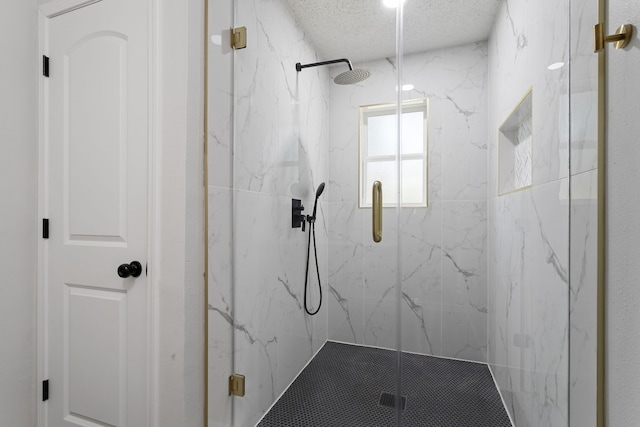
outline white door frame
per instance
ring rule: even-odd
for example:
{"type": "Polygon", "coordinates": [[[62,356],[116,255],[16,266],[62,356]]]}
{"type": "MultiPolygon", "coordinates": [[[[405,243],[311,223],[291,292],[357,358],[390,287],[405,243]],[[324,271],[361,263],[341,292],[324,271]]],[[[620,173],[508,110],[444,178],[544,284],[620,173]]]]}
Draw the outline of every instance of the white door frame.
{"type": "MultiPolygon", "coordinates": [[[[157,34],[157,0],[147,0],[149,15],[148,19],[149,29],[148,39],[149,63],[148,118],[148,194],[147,257],[148,261],[147,280],[147,387],[147,424],[152,427],[156,422],[158,378],[157,360],[159,337],[159,307],[157,295],[158,284],[157,269],[159,254],[156,245],[156,237],[160,231],[160,225],[156,213],[159,199],[158,174],[160,164],[157,147],[158,135],[158,100],[155,95],[158,87],[156,72],[158,53],[158,45],[154,41],[157,34]]],[[[38,46],[36,63],[40,64],[38,69],[38,237],[37,286],[37,386],[38,392],[37,427],[44,427],[46,422],[46,406],[42,401],[42,382],[49,377],[47,357],[48,339],[46,303],[47,298],[46,275],[48,259],[42,234],[42,218],[48,218],[48,184],[46,180],[47,172],[47,133],[48,80],[41,73],[42,55],[46,55],[49,49],[47,37],[49,19],[104,0],[53,0],[38,7],[38,46]]]]}

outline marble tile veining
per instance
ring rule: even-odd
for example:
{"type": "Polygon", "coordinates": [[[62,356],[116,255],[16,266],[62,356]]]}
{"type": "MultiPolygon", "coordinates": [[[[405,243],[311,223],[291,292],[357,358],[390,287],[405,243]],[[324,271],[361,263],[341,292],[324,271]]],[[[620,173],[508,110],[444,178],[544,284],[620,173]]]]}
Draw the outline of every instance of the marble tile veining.
{"type": "Polygon", "coordinates": [[[329,339],[392,348],[396,347],[396,309],[400,307],[403,350],[436,355],[448,355],[486,362],[486,327],[477,326],[486,320],[486,285],[487,101],[487,46],[484,42],[404,56],[404,77],[414,88],[403,95],[405,99],[428,98],[428,208],[384,209],[383,244],[371,244],[371,210],[357,208],[358,182],[358,106],[392,102],[395,96],[395,66],[392,58],[361,64],[372,72],[372,77],[361,84],[345,87],[331,86],[329,169],[330,205],[329,242],[331,258],[329,272],[329,339]],[[395,288],[399,267],[402,284],[401,293],[395,288]],[[398,259],[395,251],[399,249],[402,256],[398,259]]]}
{"type": "Polygon", "coordinates": [[[489,42],[489,136],[495,133],[525,92],[532,91],[532,187],[498,197],[498,155],[497,138],[490,140],[489,151],[487,217],[487,273],[488,281],[487,320],[487,345],[488,359],[511,416],[517,426],[543,425],[562,426],[568,424],[569,274],[569,107],[568,66],[550,69],[549,65],[569,61],[569,2],[546,1],[531,3],[508,0],[501,5],[489,42]]]}

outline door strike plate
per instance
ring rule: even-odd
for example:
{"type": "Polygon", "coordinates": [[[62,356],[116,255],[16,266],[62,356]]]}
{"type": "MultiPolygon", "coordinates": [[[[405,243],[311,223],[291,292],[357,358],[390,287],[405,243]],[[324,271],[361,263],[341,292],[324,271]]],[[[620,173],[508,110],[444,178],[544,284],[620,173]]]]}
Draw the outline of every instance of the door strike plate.
{"type": "Polygon", "coordinates": [[[247,44],[246,27],[240,27],[236,28],[231,28],[231,47],[236,50],[246,48],[247,44]]]}
{"type": "Polygon", "coordinates": [[[245,393],[245,376],[238,374],[233,374],[229,376],[229,396],[235,396],[244,397],[245,393]]]}

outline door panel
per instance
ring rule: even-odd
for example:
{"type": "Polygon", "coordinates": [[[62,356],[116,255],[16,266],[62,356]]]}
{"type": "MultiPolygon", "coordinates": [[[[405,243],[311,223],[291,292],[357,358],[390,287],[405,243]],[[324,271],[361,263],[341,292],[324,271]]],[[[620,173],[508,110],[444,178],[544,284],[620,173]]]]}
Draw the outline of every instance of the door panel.
{"type": "Polygon", "coordinates": [[[88,288],[65,284],[65,304],[64,340],[68,355],[68,364],[65,368],[68,372],[68,412],[70,416],[99,421],[109,425],[121,425],[126,416],[123,411],[126,407],[126,361],[127,293],[114,290],[88,288]],[[100,398],[96,399],[95,393],[89,393],[85,391],[93,389],[95,384],[100,384],[100,398]],[[93,327],[95,319],[100,319],[101,324],[108,325],[97,332],[93,327]],[[96,370],[96,364],[101,368],[96,370]]]}
{"type": "Polygon", "coordinates": [[[121,278],[117,273],[118,265],[137,260],[145,266],[147,253],[148,45],[146,1],[105,0],[49,19],[46,35],[50,60],[50,76],[46,83],[46,172],[48,187],[45,198],[50,222],[50,238],[46,245],[47,270],[46,305],[48,324],[47,367],[50,375],[47,426],[147,426],[147,276],[121,278]]]}
{"type": "Polygon", "coordinates": [[[64,107],[65,133],[64,137],[65,165],[65,183],[68,218],[68,240],[126,242],[127,216],[127,137],[127,51],[128,43],[124,34],[97,34],[82,40],[64,56],[64,107]],[[95,105],[95,100],[100,100],[100,105],[95,105]]]}

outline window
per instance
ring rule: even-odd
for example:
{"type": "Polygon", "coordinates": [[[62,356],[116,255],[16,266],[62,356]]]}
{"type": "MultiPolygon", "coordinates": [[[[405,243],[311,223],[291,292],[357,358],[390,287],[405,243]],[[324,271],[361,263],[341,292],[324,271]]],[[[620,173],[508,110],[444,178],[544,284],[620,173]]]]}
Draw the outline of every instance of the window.
{"type": "MultiPolygon", "coordinates": [[[[359,177],[359,207],[371,207],[372,195],[371,189],[374,181],[379,180],[383,185],[383,207],[394,207],[397,203],[396,136],[396,104],[384,104],[386,105],[360,106],[359,177]]],[[[427,207],[427,111],[428,99],[403,101],[402,124],[402,152],[401,156],[402,182],[402,207],[427,207]]]]}

